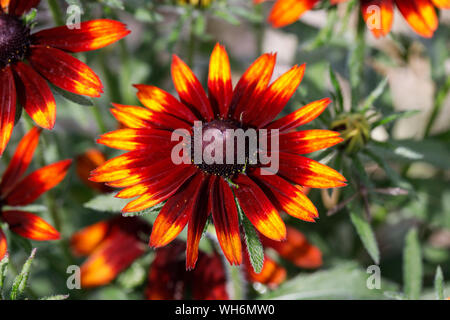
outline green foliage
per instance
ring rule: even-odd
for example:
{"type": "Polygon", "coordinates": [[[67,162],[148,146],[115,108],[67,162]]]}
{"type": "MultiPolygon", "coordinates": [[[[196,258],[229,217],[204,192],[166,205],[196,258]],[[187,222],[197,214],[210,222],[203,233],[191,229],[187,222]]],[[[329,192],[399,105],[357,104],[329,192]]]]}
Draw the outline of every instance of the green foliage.
{"type": "Polygon", "coordinates": [[[442,300],[445,298],[444,293],[444,280],[442,270],[440,266],[438,266],[436,270],[436,274],[435,276],[434,283],[436,294],[436,299],[441,300],[442,300]]]}
{"type": "Polygon", "coordinates": [[[371,257],[376,264],[380,264],[380,255],[378,245],[376,240],[375,235],[370,224],[366,219],[360,212],[352,211],[350,214],[351,220],[364,246],[371,257]]]}
{"type": "Polygon", "coordinates": [[[418,233],[416,229],[411,229],[408,233],[405,240],[405,246],[403,259],[404,285],[404,292],[405,296],[409,299],[418,299],[420,296],[422,288],[422,281],[423,271],[421,250],[419,241],[418,237],[418,233]]]}
{"type": "Polygon", "coordinates": [[[257,273],[261,273],[264,263],[264,251],[258,235],[255,229],[243,212],[242,209],[238,203],[238,201],[236,201],[241,219],[244,232],[245,239],[246,249],[248,253],[253,270],[257,273]]]}
{"type": "Polygon", "coordinates": [[[310,274],[299,275],[282,284],[279,288],[260,297],[262,299],[286,299],[290,300],[321,299],[385,299],[383,292],[396,290],[397,286],[386,280],[381,280],[382,288],[371,290],[367,288],[367,280],[370,275],[353,262],[345,262],[341,261],[338,266],[324,271],[320,271],[310,274]]]}

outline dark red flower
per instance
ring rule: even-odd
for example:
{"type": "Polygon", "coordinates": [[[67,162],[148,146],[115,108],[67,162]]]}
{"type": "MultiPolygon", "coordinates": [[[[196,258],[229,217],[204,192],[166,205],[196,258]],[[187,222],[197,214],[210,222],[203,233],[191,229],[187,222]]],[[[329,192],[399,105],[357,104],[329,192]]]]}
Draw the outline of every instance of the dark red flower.
{"type": "Polygon", "coordinates": [[[189,269],[194,267],[198,257],[198,244],[211,213],[220,245],[230,264],[241,264],[242,256],[238,211],[235,201],[235,195],[246,216],[261,234],[276,241],[285,240],[286,228],[278,212],[278,208],[297,218],[313,222],[318,216],[317,209],[296,185],[317,188],[331,188],[345,186],[345,178],[333,169],[301,155],[329,147],[342,141],[338,133],[326,130],[309,130],[294,132],[295,128],[312,121],[322,113],[330,102],[330,98],[316,101],[280,119],[274,120],[295,92],[302,79],[305,66],[295,66],[269,85],[275,64],[275,54],[264,54],[251,65],[233,90],[228,56],[224,48],[217,44],[211,56],[208,83],[209,97],[204,91],[199,81],[188,66],[176,56],[173,57],[172,76],[180,101],[167,92],[152,86],[136,85],[138,98],[146,108],[114,104],[113,113],[117,119],[129,127],[102,135],[98,142],[110,147],[130,151],[108,161],[92,172],[91,181],[106,182],[110,187],[123,188],[115,197],[130,199],[135,198],[126,205],[122,212],[133,212],[140,211],[167,200],[154,224],[149,246],[160,247],[167,245],[188,225],[186,264],[189,269]],[[180,142],[171,140],[174,129],[184,129],[192,133],[194,121],[202,121],[204,130],[211,128],[220,130],[223,138],[227,129],[277,129],[279,134],[280,150],[270,150],[279,154],[279,169],[276,175],[268,173],[268,168],[261,164],[248,164],[190,163],[175,164],[171,157],[173,147],[180,142]]]}
{"type": "MultiPolygon", "coordinates": [[[[39,139],[40,129],[33,128],[24,137],[20,142],[14,155],[9,165],[3,175],[0,185],[0,219],[8,224],[10,230],[23,237],[34,240],[54,240],[59,239],[60,235],[53,227],[39,217],[31,213],[20,210],[14,210],[12,209],[4,210],[3,206],[25,206],[31,204],[44,193],[58,184],[66,175],[72,160],[64,160],[41,168],[24,177],[23,176],[29,166],[39,139]]],[[[6,237],[0,228],[0,261],[4,256],[7,250],[6,237]]]]}
{"type": "Polygon", "coordinates": [[[76,94],[85,95],[91,97],[99,97],[103,87],[99,78],[88,66],[67,53],[89,51],[101,48],[113,43],[126,36],[129,32],[122,23],[106,19],[96,20],[81,23],[79,28],[70,29],[66,26],[43,30],[32,34],[29,26],[25,25],[20,17],[39,4],[40,0],[2,0],[0,10],[0,154],[2,154],[10,138],[14,125],[16,110],[16,97],[28,114],[38,126],[47,129],[52,129],[54,125],[56,116],[56,107],[55,100],[47,82],[48,81],[60,88],[76,94]]]}
{"type": "Polygon", "coordinates": [[[207,254],[201,251],[199,253],[197,267],[193,270],[187,271],[185,267],[185,256],[186,244],[180,241],[176,240],[166,247],[157,249],[155,259],[150,267],[149,278],[146,294],[147,299],[154,300],[177,300],[191,298],[195,300],[228,300],[226,273],[221,257],[217,253],[207,254]]]}
{"type": "Polygon", "coordinates": [[[144,221],[136,217],[126,217],[119,216],[110,220],[102,221],[87,227],[74,234],[71,239],[71,246],[74,253],[80,256],[88,256],[88,258],[81,267],[81,285],[85,288],[99,286],[110,283],[116,276],[130,265],[146,251],[146,246],[144,238],[150,233],[151,227],[144,221]]]}
{"type": "MultiPolygon", "coordinates": [[[[95,287],[108,284],[144,253],[147,247],[145,238],[150,234],[151,226],[143,220],[137,217],[126,217],[118,216],[106,221],[102,221],[87,227],[74,234],[71,239],[71,246],[74,253],[80,256],[88,256],[87,260],[81,265],[81,284],[83,288],[95,287]]],[[[198,267],[193,271],[186,271],[184,259],[185,243],[175,240],[171,245],[156,250],[156,255],[149,269],[148,284],[145,294],[148,299],[164,299],[171,300],[188,298],[187,292],[190,292],[191,298],[200,300],[211,299],[227,299],[225,270],[219,255],[215,253],[210,255],[203,252],[199,253],[198,267]]]]}

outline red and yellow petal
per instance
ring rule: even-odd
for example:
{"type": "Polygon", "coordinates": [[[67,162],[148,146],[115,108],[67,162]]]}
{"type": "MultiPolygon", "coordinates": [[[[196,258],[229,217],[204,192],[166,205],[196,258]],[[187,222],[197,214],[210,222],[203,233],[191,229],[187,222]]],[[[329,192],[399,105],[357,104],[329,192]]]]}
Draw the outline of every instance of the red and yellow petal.
{"type": "Polygon", "coordinates": [[[302,186],[314,188],[328,188],[341,187],[346,185],[346,179],[339,173],[335,170],[314,160],[301,156],[283,152],[279,152],[279,167],[278,174],[286,179],[302,186]]]}
{"type": "MultiPolygon", "coordinates": [[[[198,169],[190,165],[187,167],[177,166],[170,174],[154,183],[147,185],[143,184],[141,193],[144,193],[138,198],[130,202],[123,208],[122,212],[137,212],[153,206],[171,197],[181,186],[188,179],[198,171],[198,169]]],[[[116,197],[123,197],[120,192],[116,197]]],[[[125,189],[121,191],[127,190],[125,189]]]]}
{"type": "Polygon", "coordinates": [[[313,8],[320,0],[277,0],[272,9],[269,15],[268,21],[272,24],[273,27],[277,28],[286,26],[295,22],[307,11],[313,8]]]}
{"type": "Polygon", "coordinates": [[[70,246],[72,250],[75,254],[79,256],[83,256],[91,254],[102,242],[106,237],[110,228],[110,221],[102,221],[95,224],[89,226],[79,231],[72,235],[70,242],[70,246]]]}
{"type": "Polygon", "coordinates": [[[211,55],[209,67],[208,86],[209,99],[216,116],[219,116],[223,118],[227,117],[232,97],[233,92],[231,74],[231,70],[228,56],[224,47],[217,43],[211,55]]]}
{"type": "Polygon", "coordinates": [[[0,261],[4,258],[7,252],[7,240],[5,235],[2,229],[0,227],[0,261]]]}
{"type": "MultiPolygon", "coordinates": [[[[211,210],[208,198],[203,201],[197,202],[193,210],[190,218],[188,224],[187,246],[186,249],[186,269],[190,270],[194,268],[198,258],[198,247],[208,218],[211,210]]],[[[208,190],[207,189],[209,182],[210,175],[207,175],[207,179],[204,180],[203,185],[199,186],[201,194],[207,194],[208,190]]]]}
{"type": "Polygon", "coordinates": [[[192,126],[188,123],[167,113],[152,111],[148,109],[136,106],[131,106],[112,103],[114,107],[111,111],[117,120],[128,128],[152,128],[164,130],[168,130],[185,129],[190,130],[192,126]]]}
{"type": "Polygon", "coordinates": [[[19,99],[25,110],[28,114],[35,122],[35,123],[41,127],[49,130],[53,129],[56,117],[56,104],[52,93],[46,81],[30,66],[22,62],[17,62],[14,67],[14,71],[18,74],[21,81],[20,82],[19,93],[20,91],[19,99]]]}
{"type": "Polygon", "coordinates": [[[158,166],[161,159],[165,159],[169,157],[170,153],[165,154],[160,152],[156,152],[150,153],[146,150],[138,150],[136,151],[132,151],[111,159],[107,161],[92,171],[89,180],[96,182],[107,182],[120,180],[127,177],[131,173],[135,173],[140,171],[133,171],[130,169],[141,169],[146,170],[146,168],[155,167],[156,171],[164,167],[158,166]],[[129,170],[131,171],[119,172],[124,170],[129,170]]]}
{"type": "Polygon", "coordinates": [[[331,147],[343,141],[338,132],[327,130],[306,130],[302,131],[298,131],[281,134],[279,138],[279,150],[290,153],[299,154],[305,154],[310,153],[327,148],[331,147]]]}
{"type": "Polygon", "coordinates": [[[97,142],[112,148],[131,151],[152,148],[171,150],[172,146],[177,143],[171,141],[171,137],[172,133],[169,131],[156,129],[142,128],[134,129],[136,128],[124,128],[101,135],[97,142]]]}
{"type": "Polygon", "coordinates": [[[279,129],[280,133],[287,132],[300,126],[310,122],[318,117],[326,108],[331,102],[331,99],[327,98],[326,98],[313,102],[297,110],[290,114],[272,122],[265,128],[270,129],[279,129]]]}
{"type": "Polygon", "coordinates": [[[34,126],[21,140],[18,145],[14,154],[8,166],[3,175],[0,185],[0,195],[1,193],[4,197],[13,186],[18,182],[20,178],[25,172],[29,166],[33,156],[38,143],[41,130],[34,126]]]}
{"type": "Polygon", "coordinates": [[[390,31],[392,27],[394,14],[394,8],[392,0],[361,0],[361,12],[363,17],[366,22],[367,26],[374,36],[378,38],[387,35],[390,31]]]}
{"type": "Polygon", "coordinates": [[[1,214],[3,219],[9,226],[10,230],[21,236],[29,239],[41,241],[50,240],[56,240],[60,238],[59,232],[41,218],[31,213],[22,211],[11,210],[9,211],[5,211],[1,214]]]}
{"type": "Polygon", "coordinates": [[[209,200],[211,204],[212,214],[213,220],[219,243],[225,256],[231,265],[239,265],[242,261],[242,252],[239,225],[238,213],[233,194],[230,187],[226,181],[220,177],[213,176],[210,181],[209,192],[209,200]]]}
{"type": "MultiPolygon", "coordinates": [[[[300,66],[295,66],[280,77],[274,82],[270,86],[265,92],[253,112],[250,110],[250,117],[247,121],[258,128],[264,126],[273,120],[282,110],[293,95],[302,81],[306,66],[305,64],[300,66]]],[[[244,113],[244,122],[246,122],[245,111],[244,113]]]]}
{"type": "Polygon", "coordinates": [[[244,73],[234,89],[232,101],[230,107],[229,114],[237,121],[241,121],[241,116],[248,108],[252,108],[252,105],[259,100],[261,94],[266,90],[272,76],[276,60],[276,54],[264,54],[255,61],[244,73]]]}
{"type": "Polygon", "coordinates": [[[436,14],[435,9],[433,5],[430,0],[395,0],[397,6],[400,11],[404,17],[415,32],[424,37],[431,38],[438,26],[438,18],[436,14]]]}
{"type": "Polygon", "coordinates": [[[60,88],[76,94],[92,97],[99,97],[103,91],[103,86],[99,78],[87,65],[61,50],[49,47],[37,46],[32,46],[30,55],[28,59],[33,67],[44,77],[53,84],[60,88]]]}
{"type": "Polygon", "coordinates": [[[275,200],[285,212],[294,217],[305,221],[314,222],[317,217],[318,219],[318,211],[314,205],[302,191],[302,190],[276,175],[272,175],[267,171],[259,167],[250,174],[255,180],[259,182],[259,185],[263,185],[268,189],[268,193],[271,192],[269,198],[275,200]]]}
{"type": "Polygon", "coordinates": [[[37,170],[27,176],[12,189],[5,200],[6,204],[14,206],[21,206],[30,204],[41,195],[58,184],[64,179],[71,164],[72,160],[68,159],[69,160],[63,160],[50,165],[48,165],[37,170]]]}
{"type": "Polygon", "coordinates": [[[16,109],[16,90],[14,80],[14,76],[9,66],[0,71],[0,83],[2,84],[0,87],[0,155],[2,155],[11,136],[14,126],[15,117],[16,109]]]}
{"type": "Polygon", "coordinates": [[[210,121],[214,118],[214,114],[206,94],[200,82],[190,68],[177,56],[173,55],[171,70],[173,82],[181,101],[188,106],[206,121],[210,121]]]}
{"type": "Polygon", "coordinates": [[[201,199],[200,190],[207,176],[198,173],[194,178],[182,186],[174,196],[168,199],[155,221],[153,227],[149,245],[153,247],[161,247],[170,243],[184,228],[188,222],[197,204],[201,199]]]}
{"type": "Polygon", "coordinates": [[[81,52],[99,49],[107,46],[127,36],[130,32],[122,22],[105,19],[99,19],[80,23],[80,28],[70,29],[66,26],[57,27],[40,31],[33,35],[33,44],[39,44],[56,48],[70,52],[81,52]]]}
{"type": "Polygon", "coordinates": [[[450,9],[450,0],[432,0],[433,4],[437,7],[443,9],[450,9]]]}
{"type": "Polygon", "coordinates": [[[144,106],[152,111],[166,113],[176,117],[184,120],[191,124],[195,121],[199,120],[188,107],[181,103],[174,97],[169,93],[163,90],[153,86],[139,84],[133,86],[138,89],[137,97],[144,106]]]}
{"type": "Polygon", "coordinates": [[[235,194],[244,213],[257,230],[267,237],[279,241],[284,240],[286,236],[286,227],[276,209],[258,185],[245,175],[241,174],[233,181],[238,186],[234,190],[235,194]]]}
{"type": "Polygon", "coordinates": [[[288,227],[287,232],[287,238],[285,242],[274,241],[266,238],[262,238],[262,242],[264,246],[272,248],[283,258],[290,261],[298,267],[312,269],[322,267],[322,253],[316,246],[312,245],[302,233],[292,227],[288,227]]]}

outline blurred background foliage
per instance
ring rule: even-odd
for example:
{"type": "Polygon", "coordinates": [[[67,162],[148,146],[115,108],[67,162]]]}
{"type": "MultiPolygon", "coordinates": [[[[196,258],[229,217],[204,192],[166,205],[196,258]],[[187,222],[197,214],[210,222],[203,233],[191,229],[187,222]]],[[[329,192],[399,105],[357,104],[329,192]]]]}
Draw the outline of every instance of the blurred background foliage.
{"type": "MultiPolygon", "coordinates": [[[[412,33],[401,19],[396,19],[393,32],[385,39],[375,40],[361,23],[357,1],[350,1],[337,7],[326,3],[305,15],[299,22],[282,29],[271,29],[265,21],[270,4],[254,5],[249,1],[235,0],[197,1],[191,6],[188,1],[138,0],[53,0],[42,2],[37,15],[37,29],[61,23],[66,7],[75,4],[83,9],[82,21],[102,17],[118,19],[128,24],[133,34],[114,46],[77,56],[97,72],[105,85],[105,94],[95,101],[57,95],[58,114],[54,132],[44,132],[38,148],[41,160],[47,164],[65,158],[75,158],[93,146],[111,157],[115,152],[95,144],[95,138],[101,133],[115,129],[118,125],[108,110],[111,102],[138,105],[132,84],[139,83],[155,85],[173,93],[170,75],[170,54],[176,53],[191,66],[202,82],[206,81],[210,52],[217,41],[226,46],[231,61],[234,83],[252,61],[262,52],[278,52],[278,61],[274,77],[296,64],[307,63],[303,83],[282,114],[286,114],[309,102],[329,96],[334,102],[321,117],[304,127],[339,130],[346,141],[339,146],[311,156],[342,172],[350,184],[338,190],[311,190],[308,195],[319,209],[320,219],[313,224],[285,217],[286,223],[301,231],[322,251],[324,264],[320,270],[305,271],[279,260],[288,271],[288,280],[275,290],[242,282],[234,285],[246,286],[240,298],[306,299],[311,298],[396,299],[413,298],[434,299],[444,290],[450,295],[450,283],[442,280],[450,277],[450,12],[441,12],[441,25],[432,39],[423,39],[412,33]],[[380,265],[382,278],[381,289],[367,290],[367,267],[374,264],[380,265]]],[[[56,210],[61,221],[52,223],[62,232],[63,240],[57,242],[31,243],[10,233],[9,282],[13,283],[33,247],[38,248],[24,296],[30,298],[67,294],[74,299],[141,299],[143,295],[148,269],[153,257],[151,249],[110,285],[92,290],[67,290],[67,265],[82,263],[68,250],[68,240],[74,232],[92,223],[109,218],[120,206],[84,185],[73,168],[68,177],[54,190],[38,204],[28,209],[52,221],[49,211],[56,210]]],[[[13,148],[28,126],[23,116],[13,137],[1,164],[4,169],[13,148]]],[[[144,218],[151,221],[156,214],[144,214],[144,218]]]]}

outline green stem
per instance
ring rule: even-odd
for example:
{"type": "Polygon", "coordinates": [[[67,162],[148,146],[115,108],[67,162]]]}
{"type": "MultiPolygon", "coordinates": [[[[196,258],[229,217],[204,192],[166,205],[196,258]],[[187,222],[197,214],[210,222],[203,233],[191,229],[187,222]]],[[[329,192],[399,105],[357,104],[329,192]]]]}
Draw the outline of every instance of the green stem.
{"type": "Polygon", "coordinates": [[[98,104],[94,102],[94,104],[91,109],[97,124],[99,132],[102,133],[104,133],[108,131],[99,105],[98,104]]]}
{"type": "Polygon", "coordinates": [[[432,112],[427,123],[424,135],[424,139],[425,138],[429,137],[430,133],[435,121],[437,118],[442,109],[445,100],[450,91],[450,77],[448,77],[446,81],[437,93],[435,101],[432,112]]]}
{"type": "MultiPolygon", "coordinates": [[[[262,20],[255,24],[256,47],[257,49],[257,56],[259,56],[263,54],[263,48],[264,30],[265,22],[266,21],[262,20]]],[[[256,14],[260,16],[263,16],[263,8],[261,4],[257,4],[259,5],[254,5],[254,9],[256,14]]]]}
{"type": "Polygon", "coordinates": [[[190,68],[193,69],[194,67],[195,52],[196,46],[196,42],[195,27],[196,19],[194,15],[194,11],[192,10],[190,14],[190,33],[189,37],[188,50],[187,61],[190,68]]]}
{"type": "Polygon", "coordinates": [[[62,11],[58,3],[58,0],[48,0],[48,4],[54,20],[55,24],[59,26],[64,25],[64,23],[62,11]]]}

